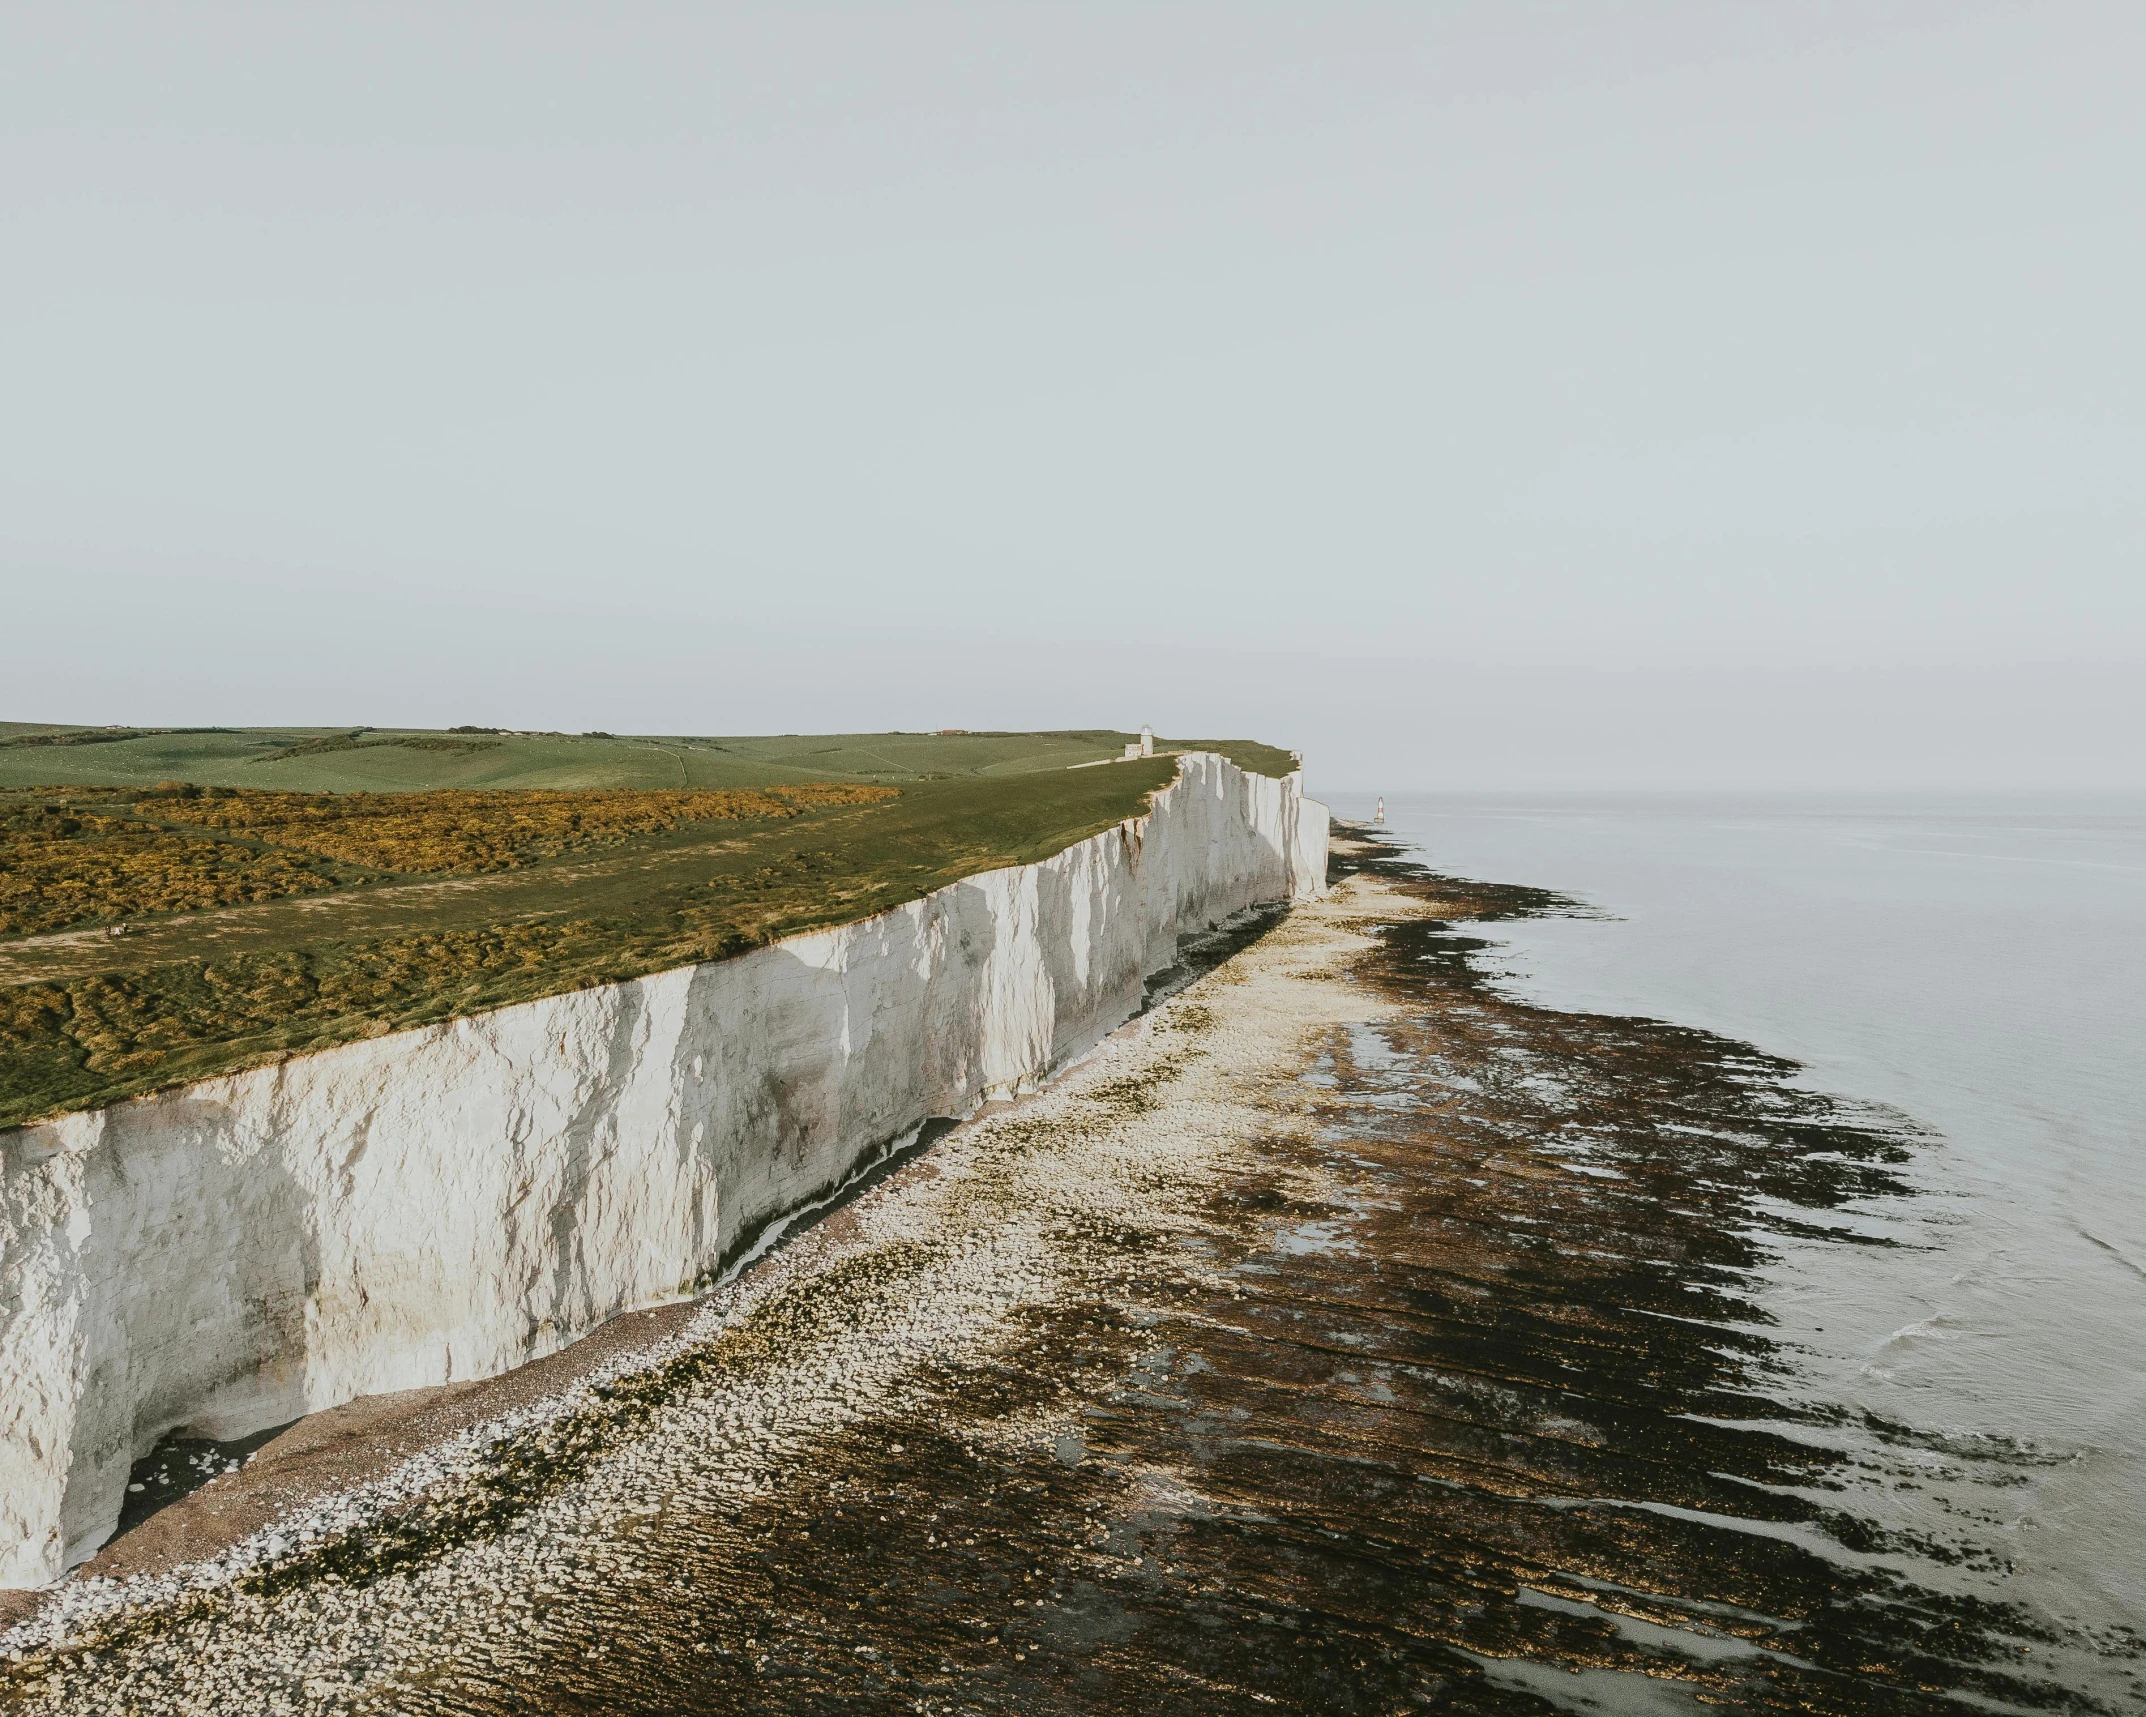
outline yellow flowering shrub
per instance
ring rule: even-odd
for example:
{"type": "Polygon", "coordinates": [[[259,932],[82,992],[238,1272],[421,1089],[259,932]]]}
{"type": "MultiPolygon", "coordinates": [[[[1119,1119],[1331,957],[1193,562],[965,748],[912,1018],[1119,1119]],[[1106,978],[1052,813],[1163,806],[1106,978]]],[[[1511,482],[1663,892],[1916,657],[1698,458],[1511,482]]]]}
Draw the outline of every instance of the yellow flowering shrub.
{"type": "Polygon", "coordinates": [[[113,922],[146,915],[230,906],[331,889],[337,884],[308,856],[158,829],[22,795],[0,796],[0,935],[38,934],[80,924],[113,922]]]}
{"type": "Polygon", "coordinates": [[[894,788],[850,784],[817,784],[742,790],[455,790],[378,794],[319,794],[252,792],[137,807],[142,812],[240,834],[273,846],[403,874],[473,874],[510,869],[545,858],[702,821],[787,818],[816,807],[876,803],[899,795],[894,788]]]}

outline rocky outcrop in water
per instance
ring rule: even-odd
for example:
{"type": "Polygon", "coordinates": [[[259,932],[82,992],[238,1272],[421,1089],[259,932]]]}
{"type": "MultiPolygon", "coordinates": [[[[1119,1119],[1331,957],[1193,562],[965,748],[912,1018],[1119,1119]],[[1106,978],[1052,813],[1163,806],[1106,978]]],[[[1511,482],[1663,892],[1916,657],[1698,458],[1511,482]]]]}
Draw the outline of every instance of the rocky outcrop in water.
{"type": "Polygon", "coordinates": [[[834,1187],[861,1161],[923,1122],[1030,1088],[1138,1011],[1145,977],[1172,964],[1180,938],[1250,908],[1323,889],[1328,817],[1293,776],[1276,782],[1198,753],[1149,811],[1040,863],[977,875],[889,913],[742,956],[401,1033],[0,1135],[0,1586],[39,1585],[92,1552],[114,1529],[132,1463],[171,1431],[232,1439],[362,1395],[484,1376],[542,1357],[622,1311],[702,1284],[774,1217],[834,1187]]]}

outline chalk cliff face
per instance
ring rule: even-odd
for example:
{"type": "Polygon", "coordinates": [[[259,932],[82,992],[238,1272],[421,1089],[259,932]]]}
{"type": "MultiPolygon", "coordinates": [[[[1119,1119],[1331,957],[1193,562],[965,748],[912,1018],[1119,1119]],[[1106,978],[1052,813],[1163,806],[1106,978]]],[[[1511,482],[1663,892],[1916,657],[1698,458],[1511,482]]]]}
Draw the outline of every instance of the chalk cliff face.
{"type": "Polygon", "coordinates": [[[542,1357],[619,1312],[702,1283],[769,1219],[834,1186],[863,1156],[922,1122],[1020,1091],[1086,1050],[1138,1010],[1144,977],[1173,963],[1178,939],[1249,907],[1323,890],[1328,815],[1299,789],[1204,754],[1189,756],[1149,812],[1038,864],[977,875],[891,913],[737,957],[398,1034],[0,1135],[0,1585],[40,1585],[94,1551],[115,1527],[130,1465],[174,1429],[228,1439],[366,1394],[484,1376],[542,1357]]]}

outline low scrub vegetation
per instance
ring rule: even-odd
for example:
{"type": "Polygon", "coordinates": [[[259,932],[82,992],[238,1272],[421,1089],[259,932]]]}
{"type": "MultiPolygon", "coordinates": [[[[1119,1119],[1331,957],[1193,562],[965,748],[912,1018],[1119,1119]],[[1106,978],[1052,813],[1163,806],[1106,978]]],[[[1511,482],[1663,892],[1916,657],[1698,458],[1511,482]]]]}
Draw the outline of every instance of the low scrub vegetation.
{"type": "Polygon", "coordinates": [[[132,805],[112,805],[88,788],[0,793],[0,936],[32,935],[327,892],[403,875],[482,875],[697,822],[792,818],[817,807],[878,802],[897,790],[870,785],[825,784],[756,791],[523,791],[337,795],[242,791],[167,780],[132,805]]]}
{"type": "Polygon", "coordinates": [[[168,733],[167,729],[107,728],[42,732],[15,736],[0,743],[26,748],[65,747],[122,743],[129,740],[168,733]]]}
{"type": "Polygon", "coordinates": [[[520,790],[336,795],[268,792],[225,794],[156,807],[156,814],[250,837],[269,845],[385,871],[407,874],[477,874],[499,871],[695,822],[792,818],[812,808],[877,802],[898,796],[894,788],[860,784],[817,784],[756,790],[673,791],[647,790],[520,790]]]}
{"type": "Polygon", "coordinates": [[[254,763],[271,763],[341,752],[384,748],[457,753],[470,753],[501,748],[497,740],[467,739],[428,734],[367,739],[359,731],[348,734],[322,736],[298,742],[253,759],[254,763]]]}
{"type": "Polygon", "coordinates": [[[17,936],[167,913],[235,905],[333,889],[338,879],[312,855],[272,850],[165,830],[134,818],[101,814],[69,798],[0,793],[0,935],[17,936]]]}

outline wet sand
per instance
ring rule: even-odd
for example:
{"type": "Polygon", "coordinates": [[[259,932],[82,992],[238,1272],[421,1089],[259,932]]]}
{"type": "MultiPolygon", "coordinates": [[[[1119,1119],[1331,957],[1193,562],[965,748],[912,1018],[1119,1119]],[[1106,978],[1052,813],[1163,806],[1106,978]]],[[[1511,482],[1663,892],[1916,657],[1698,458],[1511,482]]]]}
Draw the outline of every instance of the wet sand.
{"type": "Polygon", "coordinates": [[[0,1709],[451,1712],[1008,1711],[1746,1711],[2129,1710],[2141,1703],[2137,1641],[2069,1637],[2006,1606],[1993,1523],[1964,1504],[1955,1537],[1906,1543],[1863,1503],[1885,1485],[2002,1478],[1989,1451],[1950,1449],[1804,1401],[1750,1285],[1773,1237],[1868,1245],[1847,1207],[1904,1193],[1902,1138],[1789,1083],[1786,1065],[1697,1031],[1526,1007],[1482,984],[1460,919],[1560,910],[1552,897],[1422,877],[1375,847],[1344,848],[1347,881],[1154,1010],[1052,1090],[952,1134],[710,1302],[613,1325],[584,1348],[485,1386],[366,1404],[301,1422],[240,1473],[153,1516],[105,1553],[108,1572],[165,1570],[162,1590],[81,1586],[0,1671],[0,1709]],[[382,1487],[369,1507],[327,1506],[233,1576],[195,1584],[169,1570],[299,1491],[317,1498],[364,1478],[382,1487]],[[398,1451],[464,1433],[394,1484],[398,1451]]]}

